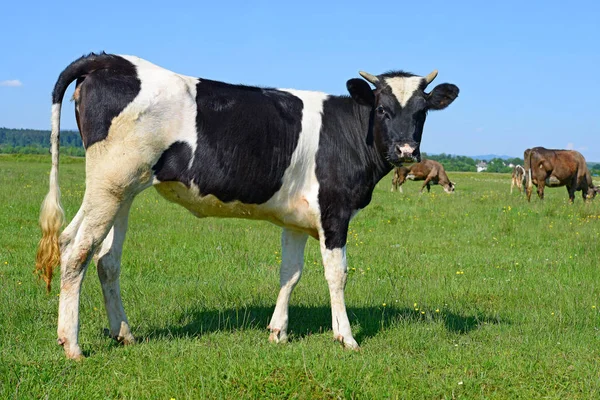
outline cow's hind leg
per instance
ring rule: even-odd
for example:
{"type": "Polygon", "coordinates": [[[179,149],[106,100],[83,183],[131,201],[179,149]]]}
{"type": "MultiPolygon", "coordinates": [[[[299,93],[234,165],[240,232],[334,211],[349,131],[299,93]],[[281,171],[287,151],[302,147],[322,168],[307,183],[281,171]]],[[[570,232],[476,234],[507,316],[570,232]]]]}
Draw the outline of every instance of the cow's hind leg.
{"type": "Polygon", "coordinates": [[[58,344],[63,345],[67,358],[78,359],[83,356],[78,341],[79,319],[79,302],[81,286],[87,267],[95,251],[105,238],[112,225],[121,205],[119,198],[112,192],[100,189],[96,190],[87,188],[82,207],[83,217],[69,253],[61,261],[61,287],[60,292],[58,326],[57,332],[58,336],[58,344]]]}
{"type": "Polygon", "coordinates": [[[69,224],[64,230],[61,234],[59,240],[62,258],[63,258],[69,254],[72,247],[71,245],[76,236],[84,216],[82,207],[80,208],[72,220],[69,224]]]}
{"type": "Polygon", "coordinates": [[[75,238],[83,220],[84,215],[82,206],[80,208],[72,220],[69,224],[64,230],[61,234],[59,239],[61,259],[61,265],[65,265],[71,254],[73,249],[73,242],[75,238]]]}
{"type": "Polygon", "coordinates": [[[401,193],[403,193],[403,189],[402,186],[406,181],[406,179],[404,178],[399,178],[396,185],[396,190],[400,192],[401,193]]]}
{"type": "Polygon", "coordinates": [[[538,196],[542,201],[544,198],[544,187],[545,189],[544,181],[538,181],[538,185],[537,190],[538,196]]]}
{"type": "Polygon", "coordinates": [[[585,173],[581,173],[580,169],[577,174],[575,182],[576,186],[576,188],[573,194],[573,202],[575,195],[575,191],[580,190],[581,190],[584,202],[589,199],[592,200],[590,199],[594,196],[588,196],[588,194],[593,194],[593,191],[590,193],[587,192],[591,189],[590,188],[587,181],[585,173]]]}
{"type": "Polygon", "coordinates": [[[276,306],[268,328],[271,332],[269,339],[271,342],[280,343],[287,342],[288,309],[291,293],[301,277],[304,260],[304,251],[308,236],[307,234],[286,229],[282,231],[281,245],[282,243],[282,261],[280,271],[280,291],[277,300],[276,306]]]}
{"type": "Polygon", "coordinates": [[[96,258],[97,270],[102,289],[106,311],[109,322],[109,333],[111,337],[125,344],[133,344],[135,341],[130,329],[129,324],[123,306],[121,298],[119,278],[120,274],[121,258],[127,227],[129,211],[132,202],[128,201],[122,205],[116,217],[112,228],[104,240],[101,249],[96,258]]]}

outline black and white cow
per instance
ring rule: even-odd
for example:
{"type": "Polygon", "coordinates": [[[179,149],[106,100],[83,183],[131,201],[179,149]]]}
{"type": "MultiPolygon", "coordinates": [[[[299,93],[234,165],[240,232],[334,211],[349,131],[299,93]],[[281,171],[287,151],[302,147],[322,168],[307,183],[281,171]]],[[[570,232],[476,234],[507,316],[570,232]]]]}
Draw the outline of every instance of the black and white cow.
{"type": "Polygon", "coordinates": [[[283,228],[280,291],[269,327],[271,342],[285,342],[287,335],[289,298],[302,273],[304,248],[309,235],[319,241],[331,299],[333,336],[347,348],[356,348],[344,302],[344,289],[347,277],[346,246],[348,225],[354,215],[369,204],[375,184],[396,165],[420,158],[420,142],[427,111],[444,109],[457,97],[459,89],[453,84],[441,84],[429,92],[424,91],[438,72],[422,77],[403,72],[391,72],[377,76],[361,72],[362,76],[375,86],[374,90],[363,79],[351,79],[346,83],[351,96],[333,96],[318,92],[250,87],[179,75],[137,57],[92,53],[75,61],[62,72],[53,90],[50,189],[43,203],[40,219],[43,234],[38,251],[36,267],[50,288],[53,267],[61,265],[61,278],[57,342],[63,346],[68,358],[83,357],[78,342],[80,288],[88,263],[95,256],[112,337],[127,344],[134,341],[122,304],[119,285],[120,262],[128,215],[134,196],[153,185],[162,196],[185,207],[198,217],[234,217],[267,220],[283,228]],[[68,85],[75,79],[77,83],[74,96],[77,120],[86,151],[86,190],[81,208],[59,237],[58,233],[64,220],[58,183],[59,126],[61,103],[68,85]]]}

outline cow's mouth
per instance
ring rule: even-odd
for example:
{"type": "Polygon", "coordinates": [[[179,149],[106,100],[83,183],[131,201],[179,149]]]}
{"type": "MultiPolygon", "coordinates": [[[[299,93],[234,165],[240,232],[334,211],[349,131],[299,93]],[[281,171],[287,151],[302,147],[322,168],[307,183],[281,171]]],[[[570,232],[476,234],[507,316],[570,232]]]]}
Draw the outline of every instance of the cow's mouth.
{"type": "Polygon", "coordinates": [[[406,164],[411,164],[416,163],[421,161],[421,159],[420,155],[412,156],[408,156],[400,157],[395,154],[387,160],[395,167],[400,167],[406,164]]]}

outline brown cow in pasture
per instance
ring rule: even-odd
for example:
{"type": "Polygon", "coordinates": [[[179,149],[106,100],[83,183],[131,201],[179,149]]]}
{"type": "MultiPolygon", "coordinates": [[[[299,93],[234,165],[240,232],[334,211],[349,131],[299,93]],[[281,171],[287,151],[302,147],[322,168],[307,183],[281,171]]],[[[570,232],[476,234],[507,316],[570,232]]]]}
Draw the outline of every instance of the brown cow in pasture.
{"type": "Polygon", "coordinates": [[[513,188],[516,186],[520,192],[522,192],[524,187],[525,181],[525,169],[520,165],[516,165],[513,169],[512,174],[511,187],[510,191],[511,195],[513,192],[513,188]]]}
{"type": "Polygon", "coordinates": [[[402,166],[395,168],[392,184],[392,192],[397,191],[399,186],[402,193],[401,185],[408,179],[415,181],[425,180],[420,190],[421,194],[426,186],[429,193],[430,191],[430,185],[440,184],[444,189],[445,192],[450,193],[454,192],[455,186],[449,179],[442,164],[436,161],[430,160],[424,160],[420,162],[413,164],[408,168],[402,166]]]}
{"type": "Polygon", "coordinates": [[[539,198],[544,199],[544,186],[553,187],[566,186],[568,191],[570,201],[573,203],[576,191],[582,191],[582,196],[584,200],[593,198],[600,190],[593,185],[591,175],[587,166],[585,159],[581,153],[573,150],[566,150],[546,149],[542,147],[536,147],[525,150],[524,155],[526,177],[527,181],[526,189],[528,201],[530,201],[533,185],[536,185],[539,198]]]}

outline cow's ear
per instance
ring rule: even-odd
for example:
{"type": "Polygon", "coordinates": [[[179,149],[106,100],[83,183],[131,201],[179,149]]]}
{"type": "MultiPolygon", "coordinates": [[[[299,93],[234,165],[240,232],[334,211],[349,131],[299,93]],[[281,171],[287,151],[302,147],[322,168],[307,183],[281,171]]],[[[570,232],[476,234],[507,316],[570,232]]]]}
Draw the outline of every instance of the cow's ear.
{"type": "Polygon", "coordinates": [[[429,108],[435,110],[441,110],[445,108],[455,100],[459,93],[459,88],[453,84],[443,83],[444,84],[437,85],[430,93],[427,100],[429,108]]]}
{"type": "Polygon", "coordinates": [[[346,85],[349,92],[353,99],[359,104],[374,107],[375,100],[375,96],[369,84],[365,81],[361,79],[355,78],[347,81],[346,85]]]}

